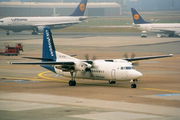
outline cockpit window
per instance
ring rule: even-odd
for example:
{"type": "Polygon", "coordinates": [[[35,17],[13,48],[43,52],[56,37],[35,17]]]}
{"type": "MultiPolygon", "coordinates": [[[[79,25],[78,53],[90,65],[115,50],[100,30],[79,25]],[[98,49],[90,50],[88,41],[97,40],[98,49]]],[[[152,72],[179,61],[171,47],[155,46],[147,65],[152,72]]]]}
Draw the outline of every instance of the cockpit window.
{"type": "Polygon", "coordinates": [[[129,70],[134,69],[134,67],[121,67],[121,70],[129,70]]]}
{"type": "Polygon", "coordinates": [[[131,67],[126,67],[126,71],[127,70],[131,69],[131,67]]]}
{"type": "Polygon", "coordinates": [[[4,23],[3,22],[1,19],[0,22],[4,23]]]}

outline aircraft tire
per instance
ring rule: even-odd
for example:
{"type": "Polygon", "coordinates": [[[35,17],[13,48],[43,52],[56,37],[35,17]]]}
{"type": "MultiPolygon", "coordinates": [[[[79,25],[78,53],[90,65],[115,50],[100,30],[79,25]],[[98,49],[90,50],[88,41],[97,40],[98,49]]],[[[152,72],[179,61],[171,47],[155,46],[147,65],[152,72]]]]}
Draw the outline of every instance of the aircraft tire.
{"type": "Polygon", "coordinates": [[[136,84],[131,84],[131,88],[136,88],[137,87],[136,84]]]}
{"type": "Polygon", "coordinates": [[[115,81],[111,81],[110,79],[109,84],[115,84],[117,82],[115,81]]]}
{"type": "Polygon", "coordinates": [[[76,86],[76,81],[72,80],[69,81],[69,86],[76,86]]]}
{"type": "Polygon", "coordinates": [[[34,32],[30,33],[33,35],[37,35],[39,33],[34,32]]]}

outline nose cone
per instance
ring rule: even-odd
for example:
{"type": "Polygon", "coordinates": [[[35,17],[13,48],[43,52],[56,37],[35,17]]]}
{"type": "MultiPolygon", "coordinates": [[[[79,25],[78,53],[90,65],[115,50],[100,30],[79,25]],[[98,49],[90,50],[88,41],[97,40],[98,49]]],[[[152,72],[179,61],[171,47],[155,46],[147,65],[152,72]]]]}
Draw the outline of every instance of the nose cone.
{"type": "Polygon", "coordinates": [[[142,73],[138,72],[140,71],[133,70],[132,71],[128,71],[128,76],[127,74],[128,78],[133,79],[137,79],[143,76],[142,73]]]}
{"type": "Polygon", "coordinates": [[[139,78],[143,76],[144,75],[140,72],[136,71],[137,73],[136,72],[137,78],[139,78]]]}

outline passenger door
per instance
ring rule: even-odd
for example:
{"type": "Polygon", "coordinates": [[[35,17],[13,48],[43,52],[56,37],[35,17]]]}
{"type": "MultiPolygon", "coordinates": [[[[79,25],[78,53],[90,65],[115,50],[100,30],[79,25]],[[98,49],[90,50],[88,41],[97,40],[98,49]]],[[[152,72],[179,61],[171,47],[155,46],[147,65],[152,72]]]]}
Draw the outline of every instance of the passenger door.
{"type": "Polygon", "coordinates": [[[116,80],[116,70],[114,69],[113,68],[111,72],[112,80],[116,80]]]}

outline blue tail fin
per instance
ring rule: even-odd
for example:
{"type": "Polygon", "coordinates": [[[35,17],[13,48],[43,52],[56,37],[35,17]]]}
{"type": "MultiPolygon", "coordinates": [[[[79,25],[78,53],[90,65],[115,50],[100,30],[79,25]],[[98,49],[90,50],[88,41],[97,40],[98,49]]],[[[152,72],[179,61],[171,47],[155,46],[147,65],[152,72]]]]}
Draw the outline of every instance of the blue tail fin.
{"type": "Polygon", "coordinates": [[[43,43],[42,54],[42,58],[47,59],[53,59],[51,60],[56,61],[56,52],[52,36],[51,32],[49,27],[45,27],[44,29],[43,38],[43,43]]]}
{"type": "MultiPolygon", "coordinates": [[[[51,32],[49,27],[45,27],[43,33],[43,39],[42,54],[42,62],[49,61],[56,61],[56,52],[52,36],[51,32]]],[[[54,66],[50,65],[41,65],[41,67],[43,67],[53,72],[55,72],[54,66]]]]}
{"type": "Polygon", "coordinates": [[[79,4],[75,10],[70,16],[83,16],[85,11],[87,2],[89,0],[82,0],[79,4]]]}
{"type": "Polygon", "coordinates": [[[135,8],[131,8],[132,15],[134,23],[136,24],[140,24],[151,23],[146,21],[145,21],[137,11],[135,8]]]}

